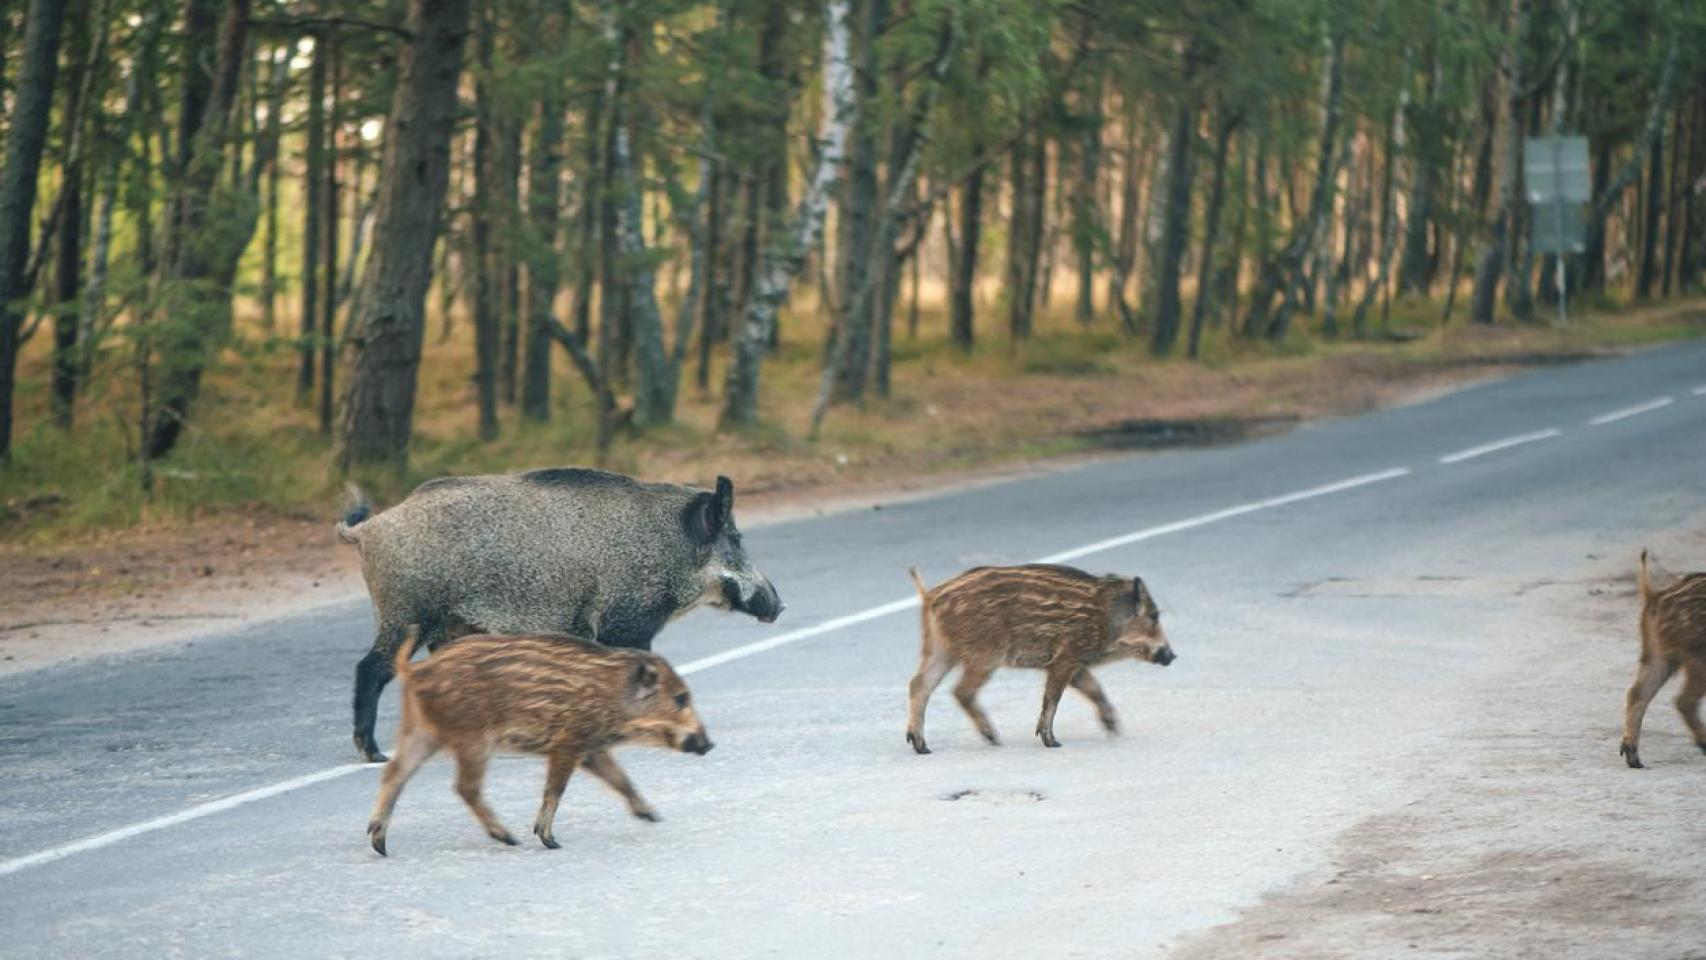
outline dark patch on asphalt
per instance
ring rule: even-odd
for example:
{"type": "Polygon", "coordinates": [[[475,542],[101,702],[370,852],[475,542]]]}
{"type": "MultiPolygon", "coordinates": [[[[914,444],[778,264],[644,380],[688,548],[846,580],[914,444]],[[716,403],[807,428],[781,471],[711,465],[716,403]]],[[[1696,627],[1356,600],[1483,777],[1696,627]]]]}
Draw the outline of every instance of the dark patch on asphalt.
{"type": "Polygon", "coordinates": [[[1044,795],[1037,791],[1007,790],[993,790],[963,789],[940,796],[941,800],[953,802],[963,800],[970,800],[995,803],[1040,802],[1045,799],[1044,795]]]}
{"type": "Polygon", "coordinates": [[[1079,431],[1076,435],[1106,449],[1125,450],[1147,450],[1217,446],[1280,433],[1302,421],[1296,414],[1245,418],[1233,417],[1190,419],[1165,419],[1145,418],[1126,420],[1079,431]]]}

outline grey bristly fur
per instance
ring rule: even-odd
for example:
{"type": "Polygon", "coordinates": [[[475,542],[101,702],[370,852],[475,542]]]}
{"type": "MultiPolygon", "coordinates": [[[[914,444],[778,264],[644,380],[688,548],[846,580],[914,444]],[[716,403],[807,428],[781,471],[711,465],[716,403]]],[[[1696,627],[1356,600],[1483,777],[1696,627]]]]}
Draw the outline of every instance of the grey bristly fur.
{"type": "Polygon", "coordinates": [[[378,694],[390,677],[392,655],[410,625],[419,626],[422,645],[433,649],[452,636],[468,633],[562,632],[608,645],[646,649],[665,624],[701,604],[742,611],[772,621],[783,607],[772,584],[750,565],[733,519],[733,484],[721,477],[715,493],[677,485],[645,483],[604,471],[564,468],[517,474],[431,480],[400,503],[371,517],[358,490],[337,532],[341,540],[357,544],[378,624],[375,646],[357,668],[354,738],[371,760],[379,755],[371,733],[378,694]]]}

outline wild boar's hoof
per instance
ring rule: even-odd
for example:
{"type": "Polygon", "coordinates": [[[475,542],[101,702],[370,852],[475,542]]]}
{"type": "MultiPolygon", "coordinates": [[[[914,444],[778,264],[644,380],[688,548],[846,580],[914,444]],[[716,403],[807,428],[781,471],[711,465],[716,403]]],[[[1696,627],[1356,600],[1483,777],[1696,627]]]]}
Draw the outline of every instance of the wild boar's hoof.
{"type": "Polygon", "coordinates": [[[655,809],[648,807],[632,811],[633,815],[638,819],[648,822],[655,823],[660,822],[661,818],[655,809]]]}
{"type": "Polygon", "coordinates": [[[387,763],[388,757],[380,751],[375,741],[370,737],[357,732],[353,739],[358,752],[362,754],[366,761],[372,763],[387,763]]]}
{"type": "Polygon", "coordinates": [[[1619,752],[1625,759],[1628,766],[1634,769],[1643,769],[1644,766],[1639,758],[1637,748],[1633,745],[1626,742],[1620,744],[1619,752]]]}
{"type": "Polygon", "coordinates": [[[1044,730],[1038,730],[1037,734],[1042,740],[1045,747],[1054,748],[1059,748],[1062,744],[1053,736],[1052,732],[1044,730]]]}
{"type": "Polygon", "coordinates": [[[1118,735],[1120,732],[1120,724],[1117,717],[1110,714],[1102,718],[1102,724],[1106,732],[1112,735],[1118,735]]]}
{"type": "Polygon", "coordinates": [[[906,733],[906,739],[918,755],[926,755],[931,753],[922,736],[911,732],[906,733]]]}
{"type": "Polygon", "coordinates": [[[1703,753],[1706,753],[1706,742],[1697,742],[1696,746],[1700,748],[1703,753]]]}
{"type": "Polygon", "coordinates": [[[509,846],[517,846],[518,842],[512,835],[505,831],[492,831],[488,834],[495,840],[509,846]]]}
{"type": "Polygon", "coordinates": [[[388,856],[386,848],[386,833],[384,825],[377,821],[369,822],[367,831],[370,842],[374,850],[383,857],[388,856]]]}
{"type": "Polygon", "coordinates": [[[561,849],[561,844],[555,840],[554,836],[550,836],[541,834],[539,838],[544,847],[553,850],[561,849]]]}

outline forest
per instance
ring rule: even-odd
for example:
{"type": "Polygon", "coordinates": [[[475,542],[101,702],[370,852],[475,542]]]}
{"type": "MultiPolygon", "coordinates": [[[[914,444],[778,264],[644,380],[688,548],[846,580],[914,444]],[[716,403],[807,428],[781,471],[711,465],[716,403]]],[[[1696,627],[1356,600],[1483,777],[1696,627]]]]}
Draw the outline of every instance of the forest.
{"type": "Polygon", "coordinates": [[[1706,266],[1706,5],[1684,0],[540,0],[11,0],[0,16],[0,491],[50,504],[74,490],[143,511],[152,499],[269,501],[282,486],[323,492],[351,473],[391,484],[463,468],[538,465],[541,456],[624,465],[634,449],[743,443],[802,449],[853,412],[886,407],[895,421],[926,415],[897,388],[973,361],[995,379],[1120,357],[1144,364],[1200,364],[1337,342],[1403,342],[1445,325],[1557,325],[1558,299],[1601,308],[1692,296],[1706,266]],[[1569,206],[1583,240],[1561,263],[1537,242],[1524,143],[1555,134],[1587,138],[1592,196],[1569,206]]]}

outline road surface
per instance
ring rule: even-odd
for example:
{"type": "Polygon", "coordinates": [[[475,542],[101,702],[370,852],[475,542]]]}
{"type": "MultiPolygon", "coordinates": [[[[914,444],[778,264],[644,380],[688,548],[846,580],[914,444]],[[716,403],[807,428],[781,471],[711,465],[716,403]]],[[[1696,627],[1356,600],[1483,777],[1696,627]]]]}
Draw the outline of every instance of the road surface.
{"type": "MultiPolygon", "coordinates": [[[[448,761],[430,763],[403,795],[382,860],[363,836],[378,769],[354,764],[347,703],[353,665],[371,640],[366,604],[332,607],[164,651],[33,672],[0,682],[0,955],[22,957],[279,957],[1544,956],[1697,957],[1706,955],[1706,765],[1662,694],[1648,716],[1644,772],[1624,769],[1616,753],[1621,697],[1635,660],[1632,560],[1642,543],[1681,543],[1706,510],[1706,342],[1510,378],[1409,407],[1308,426],[1260,443],[1114,459],[958,493],[748,530],[747,547],[790,606],[775,626],[705,611],[672,624],[655,646],[686,673],[718,749],[705,759],[631,748],[622,761],[665,820],[637,822],[595,781],[572,781],[558,821],[559,851],[492,844],[451,792],[448,761]],[[1003,671],[982,694],[1006,745],[984,746],[942,686],[928,714],[932,756],[915,756],[904,743],[904,688],[919,655],[908,564],[934,582],[971,565],[1047,558],[1144,577],[1163,608],[1178,662],[1165,669],[1128,662],[1098,671],[1125,723],[1123,737],[1104,736],[1088,704],[1069,691],[1055,727],[1064,749],[1044,750],[1032,736],[1041,674],[1003,671]]],[[[487,797],[523,837],[543,780],[540,760],[494,762],[487,797]]],[[[394,689],[382,703],[382,744],[396,715],[394,689]]],[[[1674,561],[1706,567],[1706,548],[1674,561]]]]}

